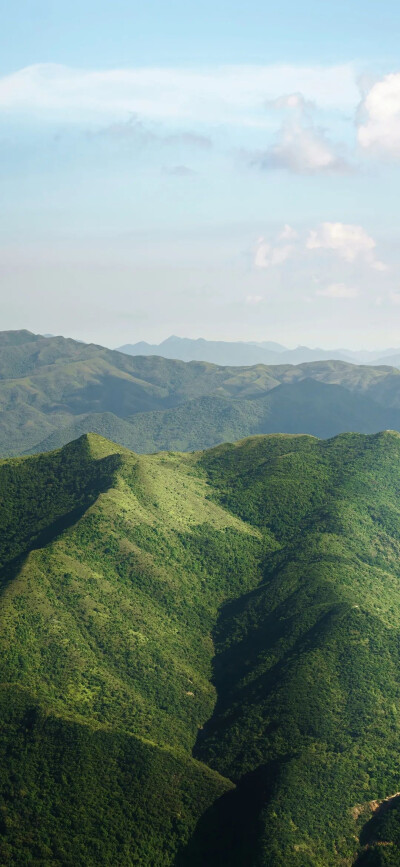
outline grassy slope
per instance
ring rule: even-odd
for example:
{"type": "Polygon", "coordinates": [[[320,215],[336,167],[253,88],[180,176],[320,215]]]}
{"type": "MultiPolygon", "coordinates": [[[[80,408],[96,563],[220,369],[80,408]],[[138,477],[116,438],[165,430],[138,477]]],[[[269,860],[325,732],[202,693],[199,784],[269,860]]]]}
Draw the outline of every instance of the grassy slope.
{"type": "Polygon", "coordinates": [[[400,789],[399,567],[400,551],[400,437],[393,432],[374,436],[344,435],[323,443],[305,436],[257,437],[197,455],[136,456],[95,436],[79,440],[57,453],[1,463],[4,538],[1,600],[0,681],[3,685],[2,737],[3,859],[5,864],[106,864],[253,865],[257,867],[322,867],[351,864],[356,854],[356,835],[368,817],[368,801],[389,796],[400,789]],[[41,815],[41,835],[31,829],[41,815]]]}
{"type": "Polygon", "coordinates": [[[96,437],[88,437],[50,455],[6,461],[0,465],[3,540],[2,563],[0,682],[5,690],[2,706],[2,772],[3,834],[2,863],[71,864],[169,864],[201,813],[232,784],[190,757],[198,729],[212,713],[216,693],[210,682],[212,649],[210,634],[220,603],[258,580],[259,533],[207,500],[207,488],[190,457],[164,456],[142,459],[96,437]],[[41,831],[32,832],[40,814],[41,831]]]}
{"type": "Polygon", "coordinates": [[[344,429],[356,429],[367,433],[383,428],[400,426],[400,372],[387,367],[371,368],[338,362],[316,362],[296,366],[288,365],[229,368],[198,362],[187,363],[154,357],[132,357],[91,344],[87,345],[60,337],[46,338],[24,332],[0,332],[0,454],[11,455],[59,447],[83,433],[93,430],[140,452],[153,451],[164,448],[186,450],[209,447],[220,441],[234,440],[245,435],[280,430],[330,436],[344,429]]]}

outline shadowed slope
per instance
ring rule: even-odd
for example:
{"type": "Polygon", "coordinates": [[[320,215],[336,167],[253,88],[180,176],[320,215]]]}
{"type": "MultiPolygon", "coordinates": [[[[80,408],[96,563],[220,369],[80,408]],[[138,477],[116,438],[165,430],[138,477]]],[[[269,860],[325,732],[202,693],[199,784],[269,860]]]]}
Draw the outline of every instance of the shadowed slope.
{"type": "MultiPolygon", "coordinates": [[[[194,754],[238,783],[237,793],[221,800],[219,819],[227,850],[240,851],[240,835],[247,830],[236,821],[233,841],[229,818],[224,817],[230,800],[245,812],[252,799],[241,782],[257,774],[252,793],[265,789],[263,810],[258,804],[258,833],[250,863],[270,866],[350,864],[354,851],[354,805],[373,797],[383,797],[398,789],[400,732],[396,709],[400,701],[400,649],[397,636],[400,620],[399,566],[400,542],[399,478],[400,438],[390,433],[369,438],[345,435],[325,444],[305,438],[259,438],[209,452],[203,461],[225,507],[274,533],[283,547],[266,557],[262,585],[223,607],[215,633],[214,679],[218,696],[214,714],[199,736],[194,754]]],[[[200,825],[187,862],[199,865],[194,851],[205,851],[208,863],[217,863],[220,856],[209,835],[216,815],[213,807],[208,826],[200,825]]]]}

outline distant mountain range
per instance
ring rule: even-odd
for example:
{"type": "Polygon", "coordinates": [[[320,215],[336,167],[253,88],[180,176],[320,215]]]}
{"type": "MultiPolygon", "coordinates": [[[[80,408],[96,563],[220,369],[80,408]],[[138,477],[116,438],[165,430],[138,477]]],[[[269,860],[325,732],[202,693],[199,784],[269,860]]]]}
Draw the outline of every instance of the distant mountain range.
{"type": "Polygon", "coordinates": [[[278,343],[270,342],[232,342],[182,338],[176,336],[172,336],[158,344],[150,344],[143,341],[135,344],[127,344],[118,348],[118,351],[134,356],[141,355],[156,355],[167,358],[185,361],[199,360],[221,365],[236,366],[260,364],[298,364],[322,360],[341,360],[359,364],[389,364],[395,366],[400,365],[400,349],[389,349],[382,351],[355,351],[344,349],[327,350],[319,348],[311,349],[303,345],[291,350],[278,343]]]}
{"type": "Polygon", "coordinates": [[[138,452],[153,452],[159,450],[199,450],[254,434],[273,433],[305,433],[327,438],[348,430],[370,433],[385,429],[400,430],[400,371],[396,367],[355,365],[341,360],[325,360],[298,364],[236,366],[216,365],[203,361],[186,362],[154,356],[131,356],[93,344],[85,344],[62,337],[44,337],[22,331],[0,333],[0,456],[11,456],[57,448],[87,432],[97,433],[138,452]]]}

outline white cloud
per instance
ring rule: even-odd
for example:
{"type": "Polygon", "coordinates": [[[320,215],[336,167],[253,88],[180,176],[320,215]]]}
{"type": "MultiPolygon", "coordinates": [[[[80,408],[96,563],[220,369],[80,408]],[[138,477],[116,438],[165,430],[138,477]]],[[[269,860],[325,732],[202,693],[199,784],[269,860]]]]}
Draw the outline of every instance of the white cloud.
{"type": "Polygon", "coordinates": [[[278,239],[278,243],[275,245],[270,244],[265,237],[260,237],[256,244],[254,259],[254,264],[257,269],[266,269],[272,266],[279,265],[283,263],[293,255],[295,248],[292,244],[283,244],[279,241],[282,240],[283,233],[282,232],[278,239]]]}
{"type": "Polygon", "coordinates": [[[21,114],[62,120],[66,122],[118,118],[134,114],[144,118],[177,120],[181,119],[215,123],[238,123],[256,126],[269,126],[265,113],[265,101],[276,99],[280,94],[300,90],[306,99],[328,108],[351,110],[355,108],[359,100],[354,67],[350,64],[328,67],[307,67],[284,65],[256,66],[247,65],[211,67],[207,69],[185,68],[136,68],[105,70],[82,70],[55,64],[37,64],[0,78],[0,110],[13,110],[21,114]]]}
{"type": "Polygon", "coordinates": [[[340,172],[346,172],[350,170],[350,165],[344,157],[339,146],[330,142],[324,130],[315,125],[313,118],[314,105],[305,99],[301,93],[296,92],[268,102],[265,107],[272,109],[289,110],[291,116],[283,122],[278,134],[275,144],[253,157],[252,162],[263,169],[282,168],[298,174],[306,174],[340,172]]]}
{"type": "Polygon", "coordinates": [[[360,294],[358,289],[354,287],[350,287],[343,283],[333,283],[324,288],[316,290],[315,294],[318,296],[323,297],[339,299],[351,299],[356,297],[360,294]]]}
{"type": "Polygon", "coordinates": [[[271,264],[274,265],[281,264],[290,258],[293,254],[295,249],[293,245],[288,244],[284,245],[275,247],[272,251],[271,260],[271,264]]]}
{"type": "Polygon", "coordinates": [[[358,140],[361,147],[370,152],[381,152],[396,158],[400,158],[400,73],[395,73],[386,76],[381,80],[374,84],[365,97],[361,106],[360,115],[363,119],[358,128],[358,140]]]}
{"type": "Polygon", "coordinates": [[[296,230],[291,226],[286,223],[283,229],[278,238],[279,241],[288,240],[294,240],[298,238],[298,234],[296,230]]]}
{"type": "MultiPolygon", "coordinates": [[[[365,230],[362,226],[342,223],[325,222],[303,234],[299,235],[293,227],[287,223],[274,239],[263,236],[259,237],[254,248],[254,265],[256,269],[267,269],[280,265],[293,258],[305,267],[307,260],[307,251],[316,254],[327,251],[331,252],[341,260],[351,265],[359,267],[367,267],[380,272],[387,272],[389,267],[379,260],[376,255],[376,242],[365,230]]],[[[318,288],[315,294],[328,297],[354,297],[359,292],[353,287],[348,287],[343,281],[339,272],[337,281],[322,289],[318,288]]],[[[321,259],[320,264],[326,269],[326,264],[321,259]]],[[[316,279],[317,285],[320,280],[316,279]]]]}
{"type": "Polygon", "coordinates": [[[387,271],[387,266],[376,258],[375,254],[376,242],[361,226],[349,224],[324,222],[315,230],[310,231],[306,244],[308,250],[324,249],[334,251],[341,258],[349,262],[361,261],[378,271],[387,271]]]}
{"type": "Polygon", "coordinates": [[[310,126],[305,126],[297,121],[291,121],[282,127],[278,143],[266,153],[262,166],[269,167],[285,168],[299,174],[326,171],[343,171],[346,167],[345,161],[337,156],[334,149],[325,136],[324,132],[310,126]]]}
{"type": "Polygon", "coordinates": [[[389,297],[393,304],[398,305],[400,305],[400,292],[396,292],[395,291],[391,292],[389,297]]]}
{"type": "Polygon", "coordinates": [[[255,267],[261,269],[270,267],[271,262],[270,260],[272,247],[271,246],[264,237],[260,237],[257,242],[255,251],[254,262],[255,267]]]}

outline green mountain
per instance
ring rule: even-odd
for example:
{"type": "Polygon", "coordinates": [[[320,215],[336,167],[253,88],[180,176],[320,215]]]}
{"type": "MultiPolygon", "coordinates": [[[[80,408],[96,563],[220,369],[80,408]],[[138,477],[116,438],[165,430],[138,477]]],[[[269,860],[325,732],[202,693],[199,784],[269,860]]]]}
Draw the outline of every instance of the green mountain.
{"type": "Polygon", "coordinates": [[[202,449],[244,436],[279,431],[329,437],[349,429],[369,433],[385,429],[400,429],[400,371],[394,368],[358,366],[339,361],[325,361],[299,365],[282,364],[273,366],[225,367],[198,361],[188,363],[156,357],[132,357],[92,344],[88,345],[60,337],[43,337],[23,332],[0,332],[0,455],[7,456],[37,452],[60,447],[85,433],[93,431],[138,452],[202,449]]]}
{"type": "Polygon", "coordinates": [[[317,380],[306,379],[277,386],[266,395],[253,400],[211,395],[187,401],[172,409],[141,412],[122,420],[111,413],[91,413],[78,419],[67,427],[56,431],[31,450],[37,452],[57,449],[90,430],[138,452],[152,452],[160,450],[173,450],[186,451],[209,448],[218,443],[235,440],[252,434],[285,432],[290,433],[307,432],[322,439],[350,430],[372,433],[380,430],[382,426],[389,428],[400,428],[400,411],[395,409],[384,410],[363,394],[354,394],[340,385],[328,385],[317,380]]]}
{"type": "Polygon", "coordinates": [[[390,431],[376,435],[344,434],[330,440],[288,435],[259,436],[199,453],[138,455],[94,435],[84,436],[56,452],[0,461],[0,864],[13,865],[139,865],[284,867],[325,867],[358,864],[398,864],[399,846],[396,793],[400,790],[400,572],[400,435],[390,431]],[[388,797],[390,808],[374,809],[388,797]]]}

